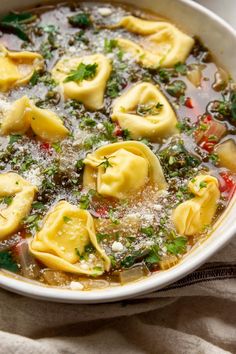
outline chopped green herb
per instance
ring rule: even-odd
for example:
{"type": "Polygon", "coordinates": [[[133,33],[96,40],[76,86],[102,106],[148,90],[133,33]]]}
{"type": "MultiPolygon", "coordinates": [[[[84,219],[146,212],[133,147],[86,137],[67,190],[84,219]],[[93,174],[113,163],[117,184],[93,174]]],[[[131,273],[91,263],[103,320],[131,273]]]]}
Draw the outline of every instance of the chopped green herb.
{"type": "Polygon", "coordinates": [[[106,38],[105,37],[104,43],[104,47],[105,53],[109,53],[113,51],[113,49],[117,47],[118,43],[117,40],[113,39],[109,40],[106,38]]]}
{"type": "Polygon", "coordinates": [[[17,142],[22,139],[22,135],[16,134],[12,135],[10,135],[9,142],[10,145],[15,144],[13,143],[17,142]]]}
{"type": "Polygon", "coordinates": [[[60,153],[62,150],[60,143],[61,142],[55,142],[51,144],[53,145],[52,146],[54,150],[58,153],[60,153]]]}
{"type": "Polygon", "coordinates": [[[99,266],[93,268],[93,272],[92,276],[94,276],[94,277],[102,275],[104,270],[103,269],[102,267],[97,267],[99,266]]]}
{"type": "Polygon", "coordinates": [[[207,182],[203,181],[202,180],[199,184],[200,189],[208,187],[207,186],[207,182]]]}
{"type": "Polygon", "coordinates": [[[145,262],[150,264],[154,264],[159,262],[160,260],[160,258],[158,254],[159,248],[159,246],[155,245],[156,246],[152,246],[148,255],[145,259],[145,262]]]}
{"type": "Polygon", "coordinates": [[[175,255],[182,254],[186,252],[187,238],[185,237],[179,236],[181,237],[177,237],[173,240],[167,243],[166,242],[166,247],[168,252],[175,255]]]}
{"type": "Polygon", "coordinates": [[[141,233],[142,233],[148,236],[149,237],[153,236],[154,234],[154,228],[152,226],[148,226],[150,227],[141,228],[141,233]]]}
{"type": "Polygon", "coordinates": [[[27,33],[26,32],[26,27],[25,25],[36,20],[37,16],[30,13],[20,13],[10,12],[10,13],[4,16],[0,19],[0,27],[2,30],[6,30],[14,34],[24,41],[29,41],[29,37],[27,33]]]}
{"type": "Polygon", "coordinates": [[[81,159],[77,161],[75,167],[76,165],[76,167],[80,172],[82,170],[84,166],[83,159],[81,159]]]}
{"type": "Polygon", "coordinates": [[[176,64],[174,68],[175,68],[176,72],[182,74],[182,75],[186,75],[187,73],[187,66],[184,64],[180,62],[176,64]]]}
{"type": "Polygon", "coordinates": [[[120,87],[118,78],[114,76],[113,77],[111,76],[107,83],[107,92],[106,92],[108,96],[112,98],[116,98],[119,95],[120,91],[120,87]]]}
{"type": "Polygon", "coordinates": [[[180,97],[184,95],[185,95],[186,85],[183,81],[177,80],[175,80],[167,86],[167,91],[171,96],[179,98],[180,97]]]}
{"type": "Polygon", "coordinates": [[[11,253],[12,252],[6,251],[2,252],[0,252],[0,268],[2,268],[8,270],[12,272],[16,272],[18,271],[18,267],[16,262],[14,260],[11,253]]]}
{"type": "Polygon", "coordinates": [[[0,201],[1,202],[7,205],[7,206],[11,205],[13,201],[13,197],[11,196],[7,196],[3,197],[0,201]]]}
{"type": "Polygon", "coordinates": [[[38,71],[34,71],[34,72],[29,82],[30,85],[33,86],[34,86],[38,83],[40,76],[38,71]]]}
{"type": "Polygon", "coordinates": [[[219,161],[219,157],[216,153],[212,153],[208,155],[209,159],[213,164],[217,165],[219,161]]]}
{"type": "Polygon", "coordinates": [[[110,163],[109,158],[110,160],[113,156],[108,157],[104,156],[104,160],[99,164],[98,163],[97,167],[102,166],[105,170],[109,167],[113,167],[114,166],[110,163]]]}
{"type": "Polygon", "coordinates": [[[38,201],[34,201],[32,205],[32,208],[36,210],[45,210],[46,208],[43,202],[38,201]]]}
{"type": "Polygon", "coordinates": [[[96,74],[98,65],[97,63],[92,64],[88,64],[80,63],[77,69],[71,71],[67,77],[65,78],[64,82],[69,82],[71,81],[80,82],[84,80],[88,80],[94,78],[96,74]]]}
{"type": "Polygon", "coordinates": [[[96,125],[96,121],[92,118],[88,117],[83,117],[81,120],[80,125],[79,125],[81,129],[87,128],[88,127],[94,127],[96,125]]]}
{"type": "Polygon", "coordinates": [[[70,222],[72,219],[67,216],[63,216],[63,221],[66,223],[70,222]]]}
{"type": "Polygon", "coordinates": [[[111,236],[112,235],[99,233],[97,234],[96,235],[98,242],[104,241],[103,240],[108,238],[108,240],[111,236]]]}
{"type": "Polygon", "coordinates": [[[79,13],[70,17],[68,17],[68,21],[72,26],[82,28],[88,28],[92,23],[88,14],[84,13],[79,13]]]}
{"type": "Polygon", "coordinates": [[[140,104],[137,106],[136,113],[141,116],[156,115],[160,114],[161,110],[162,111],[163,106],[164,105],[158,102],[157,104],[140,104]]]}
{"type": "Polygon", "coordinates": [[[39,231],[40,228],[39,227],[40,216],[37,214],[32,214],[34,215],[30,215],[23,220],[24,224],[28,229],[33,230],[39,231]]]}

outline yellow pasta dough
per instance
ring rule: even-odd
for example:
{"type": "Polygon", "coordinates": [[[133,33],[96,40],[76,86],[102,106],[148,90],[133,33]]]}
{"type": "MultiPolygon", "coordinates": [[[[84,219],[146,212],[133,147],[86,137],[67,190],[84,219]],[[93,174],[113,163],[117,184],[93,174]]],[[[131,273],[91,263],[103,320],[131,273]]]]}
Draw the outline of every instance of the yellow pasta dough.
{"type": "Polygon", "coordinates": [[[103,249],[98,244],[95,232],[93,219],[89,212],[81,209],[65,201],[61,201],[47,215],[42,228],[36,235],[32,242],[31,241],[30,249],[34,256],[47,266],[51,268],[68,272],[91,275],[92,274],[101,274],[106,270],[107,272],[110,268],[110,260],[103,249]],[[96,251],[90,259],[81,262],[81,256],[87,248],[85,247],[92,244],[96,251]]]}
{"type": "Polygon", "coordinates": [[[96,54],[94,55],[86,56],[82,57],[66,58],[60,59],[54,68],[53,67],[52,74],[54,80],[60,84],[66,98],[75,99],[83,103],[87,108],[95,110],[102,108],[103,104],[105,88],[106,88],[106,84],[111,72],[111,65],[109,60],[104,55],[100,54],[96,54]],[[71,81],[67,82],[65,81],[72,71],[77,69],[81,63],[85,65],[90,65],[97,64],[96,72],[94,77],[90,79],[84,79],[81,81],[71,81]]]}
{"type": "Polygon", "coordinates": [[[194,44],[194,40],[192,38],[181,31],[176,27],[168,22],[143,20],[132,16],[126,16],[114,27],[124,27],[130,32],[137,34],[141,36],[137,43],[125,38],[117,38],[118,44],[123,50],[130,53],[140,63],[145,67],[173,67],[176,63],[185,61],[191,50],[194,44]]]}
{"type": "Polygon", "coordinates": [[[15,173],[10,172],[6,173],[0,174],[0,198],[9,197],[13,197],[12,201],[8,207],[4,208],[0,211],[0,239],[3,239],[17,231],[21,224],[23,219],[29,214],[34,197],[37,188],[15,173]]]}
{"type": "Polygon", "coordinates": [[[15,86],[23,85],[28,83],[33,74],[35,70],[40,70],[44,65],[43,61],[43,57],[38,53],[25,51],[19,52],[15,52],[7,50],[3,45],[0,45],[0,91],[6,91],[15,86]]]}
{"type": "Polygon", "coordinates": [[[161,138],[173,135],[177,132],[176,126],[177,122],[176,116],[173,110],[167,100],[157,87],[150,83],[140,83],[135,85],[121,96],[121,97],[117,99],[114,105],[112,115],[112,120],[118,122],[122,129],[128,129],[133,139],[144,138],[148,138],[153,141],[155,141],[161,138]]]}
{"type": "Polygon", "coordinates": [[[85,167],[83,179],[83,184],[85,188],[91,188],[96,189],[101,195],[119,198],[124,198],[140,189],[148,182],[150,182],[157,185],[160,190],[166,188],[166,184],[162,169],[159,160],[145,144],[134,141],[127,141],[112,144],[99,148],[93,154],[88,154],[84,161],[85,167]]]}
{"type": "Polygon", "coordinates": [[[31,127],[33,131],[37,136],[43,140],[50,141],[57,141],[62,139],[66,137],[69,133],[68,129],[64,126],[60,118],[53,112],[49,110],[36,107],[29,99],[27,96],[23,96],[23,97],[15,101],[10,107],[8,111],[4,112],[2,119],[1,132],[4,135],[12,133],[18,133],[23,134],[31,127]]]}
{"type": "Polygon", "coordinates": [[[189,192],[195,194],[194,198],[193,198],[182,203],[174,210],[173,215],[173,221],[177,231],[181,234],[189,236],[196,234],[200,232],[207,226],[211,223],[216,211],[217,207],[217,203],[220,196],[220,193],[217,179],[209,175],[200,175],[195,178],[189,182],[188,186],[189,192]]]}

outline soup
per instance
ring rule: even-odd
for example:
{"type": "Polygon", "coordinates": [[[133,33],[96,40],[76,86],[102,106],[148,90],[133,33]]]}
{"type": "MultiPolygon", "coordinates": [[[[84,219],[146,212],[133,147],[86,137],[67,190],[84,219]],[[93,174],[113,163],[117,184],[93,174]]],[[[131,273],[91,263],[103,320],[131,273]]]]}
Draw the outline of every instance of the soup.
{"type": "Polygon", "coordinates": [[[227,207],[234,193],[236,184],[236,85],[225,70],[216,64],[209,51],[199,40],[186,34],[176,25],[154,14],[120,5],[84,3],[39,7],[24,13],[12,13],[1,17],[0,98],[1,125],[0,130],[0,196],[1,200],[0,223],[0,266],[6,274],[44,285],[80,290],[87,290],[127,284],[173,267],[195,246],[208,237],[216,221],[227,207]]]}

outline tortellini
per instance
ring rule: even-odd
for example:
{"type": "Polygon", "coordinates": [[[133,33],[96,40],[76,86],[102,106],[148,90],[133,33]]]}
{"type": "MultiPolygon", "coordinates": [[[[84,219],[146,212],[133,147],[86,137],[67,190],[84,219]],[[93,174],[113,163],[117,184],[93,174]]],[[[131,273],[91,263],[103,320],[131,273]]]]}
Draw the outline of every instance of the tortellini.
{"type": "Polygon", "coordinates": [[[66,137],[69,133],[68,129],[64,126],[60,118],[53,112],[49,110],[36,107],[29,99],[27,96],[23,96],[23,97],[17,100],[10,106],[9,110],[3,112],[2,122],[0,132],[4,135],[12,133],[18,133],[23,134],[31,127],[33,131],[37,136],[43,140],[54,142],[60,140],[66,137]]]}
{"type": "Polygon", "coordinates": [[[67,57],[60,60],[58,62],[52,71],[52,76],[56,82],[60,83],[63,92],[66,98],[74,99],[79,101],[83,103],[88,109],[96,110],[101,109],[103,105],[104,95],[105,90],[107,81],[110,75],[112,67],[108,58],[101,54],[95,54],[89,56],[69,58],[67,57]],[[95,76],[89,79],[75,80],[67,82],[66,78],[74,71],[78,68],[81,63],[85,65],[97,65],[96,69],[95,76]]]}
{"type": "Polygon", "coordinates": [[[176,126],[177,122],[176,116],[173,110],[167,100],[157,87],[150,83],[140,83],[135,85],[116,100],[113,108],[112,119],[114,121],[118,121],[119,125],[124,129],[128,129],[133,139],[144,138],[148,138],[153,141],[155,141],[161,138],[173,135],[177,132],[176,126]]]}
{"type": "Polygon", "coordinates": [[[0,239],[3,239],[17,231],[21,224],[23,219],[29,214],[31,207],[37,188],[15,173],[10,172],[6,173],[0,174],[0,198],[9,197],[13,198],[8,206],[0,210],[0,239]]]}
{"type": "Polygon", "coordinates": [[[207,226],[211,223],[216,211],[217,207],[217,203],[220,196],[220,193],[217,179],[209,175],[200,175],[190,181],[188,185],[189,192],[195,195],[193,198],[182,203],[174,210],[173,215],[173,221],[177,231],[178,232],[187,236],[191,236],[201,232],[207,226]]]}
{"type": "Polygon", "coordinates": [[[138,44],[128,39],[122,38],[117,38],[118,44],[123,50],[129,52],[140,63],[145,67],[173,67],[176,63],[185,61],[191,50],[194,44],[194,40],[189,36],[185,34],[173,25],[167,22],[157,21],[150,21],[137,18],[133,16],[126,16],[115,27],[124,27],[129,31],[142,36],[138,44]]]}
{"type": "Polygon", "coordinates": [[[34,256],[47,266],[53,269],[74,273],[91,275],[95,274],[98,275],[110,269],[110,258],[106,255],[104,250],[99,246],[96,237],[93,218],[88,211],[80,209],[64,200],[58,203],[46,217],[43,227],[36,235],[30,245],[30,249],[34,256]],[[92,245],[94,249],[94,253],[89,254],[87,259],[83,259],[83,255],[86,250],[86,246],[92,245]]]}
{"type": "Polygon", "coordinates": [[[0,91],[6,91],[15,86],[23,85],[28,83],[32,76],[35,70],[40,70],[44,65],[43,61],[43,57],[38,53],[25,51],[19,52],[8,51],[3,45],[0,45],[0,91]]]}
{"type": "Polygon", "coordinates": [[[96,189],[100,195],[122,199],[139,190],[148,182],[157,185],[160,190],[165,189],[166,187],[166,183],[160,163],[158,159],[146,145],[140,142],[132,141],[126,141],[112,144],[99,148],[93,154],[88,154],[84,161],[85,167],[83,179],[83,184],[85,188],[89,188],[96,189]]]}

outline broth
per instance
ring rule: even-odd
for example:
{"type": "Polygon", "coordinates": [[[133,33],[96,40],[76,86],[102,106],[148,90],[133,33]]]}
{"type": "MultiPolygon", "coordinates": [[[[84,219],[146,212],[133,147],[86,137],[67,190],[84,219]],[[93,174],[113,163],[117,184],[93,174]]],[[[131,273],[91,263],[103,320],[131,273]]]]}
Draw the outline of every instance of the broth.
{"type": "MultiPolygon", "coordinates": [[[[0,109],[8,102],[12,103],[26,94],[37,107],[55,112],[69,131],[69,136],[61,141],[51,142],[38,138],[30,128],[25,134],[1,135],[0,140],[0,173],[14,171],[38,188],[30,213],[23,219],[17,232],[0,241],[0,266],[24,277],[51,286],[60,286],[74,289],[87,290],[125,284],[173,266],[210,232],[213,224],[226,208],[235,190],[235,170],[230,170],[223,156],[217,153],[217,147],[230,139],[236,144],[236,87],[229,75],[217,66],[207,48],[196,37],[193,48],[185,63],[177,63],[171,68],[144,68],[118,46],[114,38],[123,36],[131,41],[140,42],[142,37],[123,28],[110,28],[126,16],[133,15],[147,19],[160,19],[158,16],[125,6],[94,3],[79,4],[60,4],[55,6],[39,7],[30,11],[36,18],[23,25],[28,40],[19,39],[19,34],[0,24],[2,31],[0,41],[9,50],[20,51],[25,50],[40,53],[45,61],[45,67],[39,72],[35,72],[27,85],[14,88],[1,94],[0,109]],[[27,245],[43,227],[45,217],[61,199],[90,212],[94,220],[97,241],[111,261],[111,268],[101,274],[98,265],[91,276],[80,275],[54,268],[50,269],[32,255],[27,245]],[[102,195],[93,189],[89,190],[83,187],[84,160],[88,154],[107,144],[136,140],[147,146],[159,158],[168,187],[163,193],[150,180],[136,192],[125,198],[119,199],[102,195]],[[110,119],[115,100],[135,84],[140,82],[147,82],[158,86],[169,102],[177,117],[178,134],[153,142],[145,138],[131,139],[129,131],[110,119]],[[89,55],[102,52],[112,63],[112,71],[107,82],[103,108],[95,110],[88,109],[77,100],[64,98],[50,71],[65,54],[72,57],[89,55]],[[211,224],[205,226],[201,232],[187,236],[177,232],[173,220],[173,211],[177,206],[194,197],[188,189],[188,181],[193,181],[200,174],[207,174],[217,178],[221,194],[211,224]],[[207,134],[209,125],[219,123],[220,133],[207,134]],[[81,17],[77,22],[72,17],[79,13],[81,17]]],[[[82,253],[78,251],[82,268],[86,270],[87,262],[93,261],[96,250],[92,244],[88,244],[82,253]]],[[[150,107],[138,106],[140,117],[150,114],[150,107]]],[[[11,204],[11,198],[2,197],[2,209],[11,204]]],[[[103,163],[104,170],[112,165],[108,158],[103,163]]]]}

